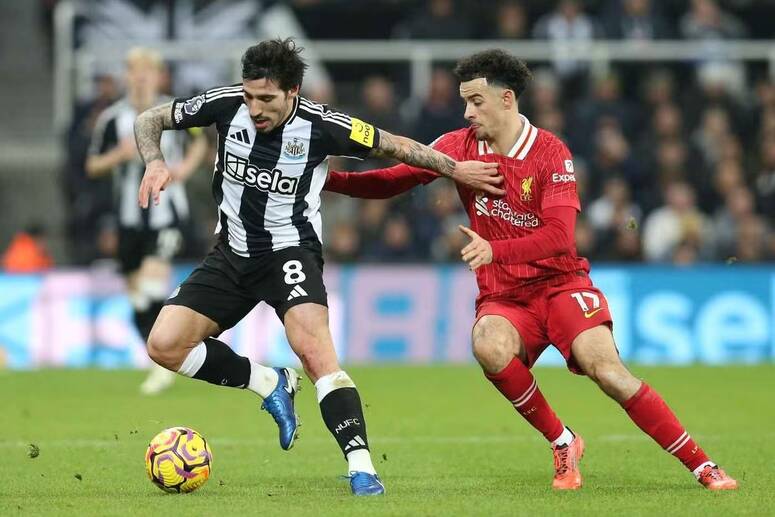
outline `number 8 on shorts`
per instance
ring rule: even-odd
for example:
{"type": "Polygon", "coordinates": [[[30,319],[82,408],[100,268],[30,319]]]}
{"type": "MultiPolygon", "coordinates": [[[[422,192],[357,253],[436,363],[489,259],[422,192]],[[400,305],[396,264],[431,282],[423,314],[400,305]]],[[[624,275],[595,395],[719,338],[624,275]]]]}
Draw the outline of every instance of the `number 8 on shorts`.
{"type": "Polygon", "coordinates": [[[306,275],[302,270],[302,263],[298,260],[290,260],[285,262],[282,268],[285,273],[284,282],[289,285],[294,285],[302,282],[306,279],[306,275]]]}

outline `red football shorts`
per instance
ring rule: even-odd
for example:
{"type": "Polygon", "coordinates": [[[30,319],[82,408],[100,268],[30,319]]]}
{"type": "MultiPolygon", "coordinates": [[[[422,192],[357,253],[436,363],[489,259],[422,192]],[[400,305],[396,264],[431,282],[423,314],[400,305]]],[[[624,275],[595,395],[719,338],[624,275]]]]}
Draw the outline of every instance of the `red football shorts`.
{"type": "Polygon", "coordinates": [[[590,278],[584,273],[574,273],[531,286],[527,286],[519,294],[505,298],[489,298],[481,301],[476,308],[476,321],[486,315],[496,315],[506,318],[517,330],[522,340],[527,356],[527,367],[532,367],[543,351],[552,343],[565,358],[569,369],[578,374],[582,373],[572,356],[571,345],[574,339],[583,331],[601,325],[613,326],[607,300],[601,291],[594,286],[590,278]]]}

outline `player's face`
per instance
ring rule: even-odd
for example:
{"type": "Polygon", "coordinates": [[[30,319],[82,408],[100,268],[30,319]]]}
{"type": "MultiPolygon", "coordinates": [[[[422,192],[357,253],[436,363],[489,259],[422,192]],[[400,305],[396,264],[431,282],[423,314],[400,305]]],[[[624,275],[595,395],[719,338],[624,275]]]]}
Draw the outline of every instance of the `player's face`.
{"type": "Polygon", "coordinates": [[[136,60],[136,61],[128,63],[126,75],[127,84],[127,88],[131,95],[137,96],[145,99],[155,97],[159,89],[161,78],[161,71],[158,66],[150,62],[142,60],[136,60]]]}
{"type": "Polygon", "coordinates": [[[243,80],[244,99],[257,131],[261,133],[268,133],[283,123],[289,115],[293,107],[294,99],[299,90],[298,86],[289,91],[282,90],[274,81],[264,78],[252,80],[243,80]]]}
{"type": "Polygon", "coordinates": [[[464,116],[474,130],[478,140],[488,140],[495,139],[496,135],[503,123],[503,119],[508,113],[503,94],[504,89],[488,85],[486,79],[478,78],[460,83],[460,94],[465,102],[465,111],[464,116]]]}

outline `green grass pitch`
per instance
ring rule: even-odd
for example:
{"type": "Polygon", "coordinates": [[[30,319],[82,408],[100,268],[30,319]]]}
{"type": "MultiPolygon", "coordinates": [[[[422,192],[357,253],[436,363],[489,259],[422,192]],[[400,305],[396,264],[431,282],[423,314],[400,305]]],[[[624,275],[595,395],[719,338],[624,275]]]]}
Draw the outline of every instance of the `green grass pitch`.
{"type": "Polygon", "coordinates": [[[483,378],[475,366],[457,366],[348,368],[364,400],[373,457],[388,490],[385,498],[356,498],[350,496],[348,482],[338,478],[347,468],[337,447],[322,424],[312,387],[307,381],[296,405],[303,421],[300,439],[291,452],[280,451],[274,421],[259,409],[259,399],[251,394],[182,378],[171,391],[153,398],[140,397],[137,390],[143,371],[80,371],[0,372],[0,455],[0,515],[337,515],[756,515],[775,514],[775,460],[772,443],[775,438],[775,365],[749,367],[634,368],[635,372],[660,391],[698,442],[740,482],[741,488],[735,493],[713,493],[703,490],[680,464],[639,431],[614,402],[606,398],[591,382],[561,369],[535,369],[541,387],[563,421],[585,437],[588,446],[582,466],[585,487],[572,494],[551,491],[552,456],[545,442],[483,378]],[[165,495],[145,477],[143,456],[148,442],[156,432],[173,425],[193,426],[209,440],[214,454],[213,476],[203,488],[189,495],[165,495]],[[37,458],[29,458],[30,443],[40,448],[37,458]]]}

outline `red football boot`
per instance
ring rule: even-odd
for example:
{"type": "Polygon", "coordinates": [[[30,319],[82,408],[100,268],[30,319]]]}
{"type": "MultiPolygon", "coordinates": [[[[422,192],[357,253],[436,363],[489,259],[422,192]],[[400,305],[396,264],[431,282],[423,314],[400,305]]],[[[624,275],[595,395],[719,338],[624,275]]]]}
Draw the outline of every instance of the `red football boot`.
{"type": "Polygon", "coordinates": [[[717,466],[706,465],[699,475],[698,480],[704,487],[710,490],[735,490],[738,486],[737,481],[729,476],[721,469],[717,466]]]}
{"type": "Polygon", "coordinates": [[[554,446],[553,449],[555,473],[552,485],[553,488],[561,490],[574,490],[582,487],[582,479],[579,467],[579,462],[583,456],[584,450],[584,442],[581,436],[576,435],[570,445],[554,446]]]}

